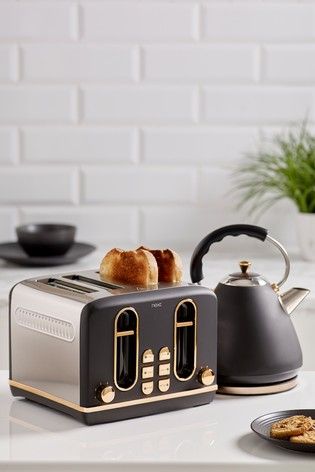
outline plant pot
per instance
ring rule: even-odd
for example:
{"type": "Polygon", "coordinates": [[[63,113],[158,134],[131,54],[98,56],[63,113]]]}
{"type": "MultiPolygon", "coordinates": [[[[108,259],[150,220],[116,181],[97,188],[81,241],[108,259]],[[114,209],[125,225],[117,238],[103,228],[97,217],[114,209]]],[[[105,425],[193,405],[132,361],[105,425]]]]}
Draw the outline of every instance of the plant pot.
{"type": "Polygon", "coordinates": [[[301,254],[304,259],[308,261],[315,261],[315,213],[298,213],[296,219],[297,225],[296,223],[298,239],[301,254]]]}

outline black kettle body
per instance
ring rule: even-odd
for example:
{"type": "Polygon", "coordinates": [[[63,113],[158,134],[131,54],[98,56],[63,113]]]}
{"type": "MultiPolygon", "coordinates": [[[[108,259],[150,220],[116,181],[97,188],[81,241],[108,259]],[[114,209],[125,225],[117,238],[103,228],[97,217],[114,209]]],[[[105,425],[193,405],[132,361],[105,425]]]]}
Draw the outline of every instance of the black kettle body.
{"type": "Polygon", "coordinates": [[[220,385],[260,385],[278,382],[293,378],[302,365],[302,353],[299,341],[290,317],[283,310],[270,285],[255,288],[249,287],[234,287],[219,283],[215,290],[218,300],[218,381],[220,385]]]}
{"type": "Polygon", "coordinates": [[[202,269],[202,259],[213,243],[222,240],[225,236],[245,234],[263,240],[267,239],[279,248],[286,261],[286,269],[284,277],[278,284],[271,284],[258,274],[248,272],[250,264],[246,261],[240,261],[241,271],[228,276],[218,284],[215,290],[218,301],[218,380],[219,386],[255,386],[273,384],[286,381],[295,377],[302,364],[302,353],[299,341],[291,319],[290,314],[305,297],[310,292],[306,289],[292,289],[280,296],[279,288],[288,277],[290,265],[287,253],[281,245],[267,234],[267,230],[253,225],[231,225],[215,231],[204,238],[195,249],[191,262],[191,277],[193,282],[199,282],[203,278],[202,269]]]}

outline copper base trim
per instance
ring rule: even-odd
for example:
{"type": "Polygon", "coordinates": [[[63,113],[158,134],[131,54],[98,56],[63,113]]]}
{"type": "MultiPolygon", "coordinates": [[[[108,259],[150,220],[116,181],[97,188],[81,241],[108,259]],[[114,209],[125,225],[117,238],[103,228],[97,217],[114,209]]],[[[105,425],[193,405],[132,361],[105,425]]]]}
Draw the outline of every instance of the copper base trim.
{"type": "Polygon", "coordinates": [[[240,395],[260,395],[278,393],[284,392],[289,390],[293,388],[297,385],[298,381],[296,376],[295,378],[282,382],[276,384],[268,385],[240,387],[236,386],[219,386],[217,393],[221,394],[240,395]]]}
{"type": "Polygon", "coordinates": [[[217,390],[218,386],[214,385],[186,391],[160,395],[158,396],[149,397],[117,403],[108,404],[95,407],[84,407],[77,404],[31,386],[17,382],[13,380],[9,380],[9,385],[39,396],[63,405],[67,407],[83,413],[93,413],[101,411],[109,410],[150,403],[178,398],[191,396],[213,392],[217,390]]]}

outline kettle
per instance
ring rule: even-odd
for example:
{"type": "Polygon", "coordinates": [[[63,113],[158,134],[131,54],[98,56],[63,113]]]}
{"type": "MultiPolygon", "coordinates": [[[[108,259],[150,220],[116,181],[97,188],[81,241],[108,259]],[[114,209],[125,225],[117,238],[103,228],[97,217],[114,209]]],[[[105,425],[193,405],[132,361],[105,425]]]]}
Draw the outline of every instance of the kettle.
{"type": "Polygon", "coordinates": [[[281,244],[269,235],[267,230],[258,226],[243,224],[237,224],[220,228],[207,235],[196,247],[192,256],[190,270],[192,282],[199,283],[203,279],[202,264],[203,257],[208,251],[211,245],[220,241],[227,236],[235,236],[244,235],[272,243],[280,250],[285,262],[285,272],[283,278],[277,283],[271,284],[265,277],[250,271],[250,263],[246,261],[240,261],[240,271],[229,275],[219,282],[215,290],[218,301],[218,375],[219,391],[226,393],[244,394],[269,393],[286,390],[296,385],[296,378],[298,371],[302,365],[302,354],[300,344],[290,316],[295,309],[308,294],[309,290],[301,288],[293,288],[282,294],[278,291],[288,277],[290,269],[290,262],[287,252],[281,244]]]}

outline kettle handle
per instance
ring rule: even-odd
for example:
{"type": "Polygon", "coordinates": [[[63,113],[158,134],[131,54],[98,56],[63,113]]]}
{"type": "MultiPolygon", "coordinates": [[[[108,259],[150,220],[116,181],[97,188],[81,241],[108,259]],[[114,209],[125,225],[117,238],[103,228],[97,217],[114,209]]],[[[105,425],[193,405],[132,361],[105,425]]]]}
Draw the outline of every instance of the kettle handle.
{"type": "Polygon", "coordinates": [[[246,224],[236,224],[234,225],[229,225],[215,230],[202,239],[196,247],[191,258],[190,271],[191,279],[193,283],[199,283],[204,278],[202,268],[202,260],[204,256],[209,250],[211,245],[217,242],[219,242],[227,236],[233,236],[246,235],[263,241],[267,240],[273,244],[279,249],[285,260],[285,273],[281,281],[275,284],[278,288],[287,280],[290,270],[290,261],[287,252],[281,244],[273,238],[268,235],[267,229],[258,226],[246,224]]]}

